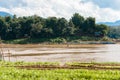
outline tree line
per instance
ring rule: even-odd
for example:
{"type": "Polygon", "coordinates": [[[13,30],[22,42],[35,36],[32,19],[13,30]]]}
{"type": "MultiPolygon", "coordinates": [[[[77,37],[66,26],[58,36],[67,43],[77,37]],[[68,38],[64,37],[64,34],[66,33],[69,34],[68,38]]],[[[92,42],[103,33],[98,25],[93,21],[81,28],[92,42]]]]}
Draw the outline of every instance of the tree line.
{"type": "Polygon", "coordinates": [[[115,39],[120,39],[120,26],[115,26],[117,27],[109,27],[108,37],[115,39]]]}
{"type": "Polygon", "coordinates": [[[18,39],[21,38],[49,38],[60,37],[64,37],[81,36],[86,36],[99,37],[103,37],[107,35],[108,31],[108,27],[106,25],[100,24],[101,25],[96,24],[95,19],[96,18],[91,17],[85,18],[79,14],[77,13],[76,13],[68,20],[64,18],[51,17],[45,18],[36,15],[24,17],[16,17],[16,15],[15,15],[12,17],[8,16],[4,17],[0,17],[0,36],[2,40],[18,39]]]}

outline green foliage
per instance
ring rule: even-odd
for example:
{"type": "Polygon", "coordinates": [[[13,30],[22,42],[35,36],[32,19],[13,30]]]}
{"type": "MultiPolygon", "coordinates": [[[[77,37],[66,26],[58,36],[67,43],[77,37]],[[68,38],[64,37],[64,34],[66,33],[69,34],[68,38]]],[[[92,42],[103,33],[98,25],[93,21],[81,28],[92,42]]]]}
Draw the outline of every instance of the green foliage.
{"type": "MultiPolygon", "coordinates": [[[[47,70],[38,70],[34,69],[30,70],[25,69],[21,69],[13,67],[13,66],[32,65],[49,65],[49,66],[54,64],[57,65],[56,63],[47,63],[49,62],[41,63],[32,63],[16,62],[15,63],[9,62],[0,62],[0,65],[4,65],[2,66],[0,66],[0,79],[3,80],[119,80],[120,78],[119,73],[120,75],[120,71],[118,70],[98,70],[90,69],[92,70],[86,69],[63,69],[47,70]]],[[[69,63],[66,65],[73,66],[81,66],[88,67],[92,66],[97,65],[101,66],[102,64],[103,63],[98,64],[100,63],[69,63]]],[[[109,65],[112,65],[110,64],[112,63],[108,64],[109,65]]],[[[107,64],[104,64],[102,65],[106,65],[107,64]]],[[[105,66],[103,67],[107,67],[107,66],[105,66]]],[[[110,67],[108,66],[108,67],[109,69],[110,67]]]]}
{"type": "Polygon", "coordinates": [[[12,66],[10,67],[19,66],[27,66],[36,65],[47,66],[51,66],[51,65],[55,66],[59,66],[59,63],[57,62],[25,62],[21,61],[17,62],[12,62],[0,61],[0,66],[4,66],[2,67],[7,66],[7,67],[12,66]]]}
{"type": "Polygon", "coordinates": [[[95,18],[90,17],[86,19],[84,23],[84,26],[80,29],[82,29],[82,34],[85,35],[93,36],[95,32],[96,29],[95,24],[95,18]]]}
{"type": "MultiPolygon", "coordinates": [[[[62,38],[74,36],[76,37],[77,36],[81,37],[82,36],[99,37],[103,37],[107,35],[108,31],[108,29],[106,25],[96,25],[95,22],[95,18],[90,17],[86,18],[85,18],[77,13],[74,13],[70,20],[66,20],[65,18],[59,18],[53,17],[43,18],[36,15],[32,16],[24,17],[17,17],[15,16],[12,18],[8,16],[9,17],[0,17],[0,36],[2,40],[9,40],[25,38],[40,38],[38,39],[47,38],[54,38],[58,37],[62,38]]],[[[51,42],[64,42],[64,40],[58,40],[60,39],[53,41],[51,42]]]]}
{"type": "Polygon", "coordinates": [[[107,37],[118,39],[120,38],[120,27],[119,26],[117,27],[110,27],[110,29],[107,35],[109,36],[107,37]]]}
{"type": "Polygon", "coordinates": [[[85,36],[83,36],[80,38],[84,41],[90,40],[92,38],[85,36]],[[89,39],[88,40],[88,38],[89,38],[89,39]]]}
{"type": "Polygon", "coordinates": [[[22,70],[14,68],[6,68],[0,67],[0,79],[3,80],[99,80],[97,79],[102,80],[119,80],[120,78],[119,73],[120,75],[120,71],[103,70],[85,70],[83,69],[79,70],[81,69],[75,70],[61,70],[63,69],[59,70],[28,70],[22,69],[22,70]]]}
{"type": "Polygon", "coordinates": [[[31,37],[33,38],[37,37],[38,39],[40,36],[40,34],[42,30],[43,26],[42,27],[41,23],[35,23],[37,24],[33,24],[32,27],[30,34],[31,37]]]}
{"type": "Polygon", "coordinates": [[[67,42],[66,39],[62,38],[57,38],[53,39],[50,39],[50,42],[53,43],[66,43],[67,42]]]}
{"type": "Polygon", "coordinates": [[[110,41],[110,38],[106,37],[104,37],[100,40],[103,41],[110,41]]]}
{"type": "Polygon", "coordinates": [[[73,14],[72,21],[75,26],[79,28],[82,27],[82,26],[84,22],[84,17],[78,14],[79,13],[74,13],[76,14],[73,14]]]}
{"type": "Polygon", "coordinates": [[[108,26],[101,24],[100,25],[96,25],[96,31],[94,31],[99,33],[96,35],[95,33],[95,36],[97,36],[103,37],[108,34],[109,29],[108,26]]]}

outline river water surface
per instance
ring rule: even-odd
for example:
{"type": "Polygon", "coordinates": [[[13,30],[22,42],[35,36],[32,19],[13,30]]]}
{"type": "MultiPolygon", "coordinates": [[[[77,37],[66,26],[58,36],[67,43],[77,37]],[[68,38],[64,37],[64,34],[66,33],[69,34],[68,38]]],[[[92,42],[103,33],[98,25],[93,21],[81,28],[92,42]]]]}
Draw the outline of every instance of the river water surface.
{"type": "MultiPolygon", "coordinates": [[[[89,47],[85,46],[87,47],[73,48],[50,48],[44,47],[40,48],[42,47],[32,48],[34,47],[30,48],[23,48],[25,47],[21,48],[17,47],[18,48],[5,48],[3,49],[5,54],[6,56],[8,51],[8,49],[11,54],[12,52],[12,55],[15,55],[10,58],[10,62],[11,61],[24,61],[37,62],[35,61],[39,62],[43,61],[44,62],[63,62],[61,63],[70,62],[120,62],[120,44],[109,44],[105,45],[89,45],[89,47]]],[[[7,55],[5,58],[6,61],[8,61],[9,59],[7,55]]]]}

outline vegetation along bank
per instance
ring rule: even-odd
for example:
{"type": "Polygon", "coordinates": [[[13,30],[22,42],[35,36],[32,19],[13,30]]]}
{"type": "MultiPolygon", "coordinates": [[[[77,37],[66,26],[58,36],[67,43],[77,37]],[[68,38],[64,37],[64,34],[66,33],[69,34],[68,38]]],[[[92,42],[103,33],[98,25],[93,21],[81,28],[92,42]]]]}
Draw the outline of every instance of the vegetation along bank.
{"type": "Polygon", "coordinates": [[[0,17],[0,36],[2,41],[3,39],[3,42],[18,43],[31,43],[54,42],[52,43],[57,42],[59,43],[64,42],[74,42],[82,40],[82,41],[91,40],[95,41],[98,40],[108,40],[108,38],[106,37],[109,31],[109,27],[105,25],[101,24],[96,24],[96,22],[95,18],[91,17],[85,18],[79,14],[77,13],[76,13],[68,20],[64,18],[51,17],[45,18],[36,15],[25,17],[16,17],[16,15],[15,15],[12,17],[8,16],[4,17],[0,17]]]}

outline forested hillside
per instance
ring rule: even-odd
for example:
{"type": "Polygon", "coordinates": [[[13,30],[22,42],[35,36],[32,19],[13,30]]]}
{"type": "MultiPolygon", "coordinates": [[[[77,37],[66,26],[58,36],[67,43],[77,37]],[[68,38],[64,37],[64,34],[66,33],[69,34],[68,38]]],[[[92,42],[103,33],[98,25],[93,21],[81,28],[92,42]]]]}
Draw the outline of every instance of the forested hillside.
{"type": "Polygon", "coordinates": [[[16,15],[15,15],[11,18],[10,16],[2,17],[0,17],[0,36],[2,40],[21,39],[19,38],[47,38],[64,37],[70,37],[74,36],[79,37],[83,36],[98,37],[103,37],[107,35],[108,31],[108,27],[105,25],[99,25],[95,24],[95,18],[91,17],[85,18],[79,14],[77,13],[76,13],[69,19],[71,20],[68,20],[64,18],[51,17],[45,18],[35,15],[34,16],[22,17],[16,17],[16,15]]]}

